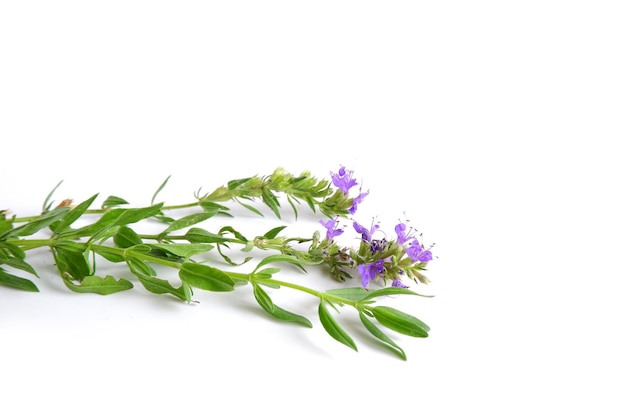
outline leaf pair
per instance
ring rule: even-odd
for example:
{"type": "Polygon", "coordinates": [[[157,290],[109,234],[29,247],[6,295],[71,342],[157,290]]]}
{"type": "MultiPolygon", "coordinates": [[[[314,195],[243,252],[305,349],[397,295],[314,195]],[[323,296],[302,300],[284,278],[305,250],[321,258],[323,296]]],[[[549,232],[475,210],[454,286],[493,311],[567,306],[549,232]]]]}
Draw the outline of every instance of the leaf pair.
{"type": "MultiPolygon", "coordinates": [[[[360,320],[364,327],[377,339],[390,348],[404,360],[406,360],[406,355],[402,348],[381,330],[369,317],[373,317],[382,326],[401,334],[413,337],[428,337],[429,327],[425,323],[413,316],[391,307],[385,306],[371,306],[374,298],[387,295],[404,294],[421,295],[402,288],[390,287],[370,292],[360,287],[331,290],[326,292],[335,296],[340,295],[346,300],[356,302],[355,307],[358,311],[360,320]]],[[[357,351],[357,346],[352,338],[340,325],[332,315],[326,306],[328,304],[335,307],[332,303],[321,298],[318,310],[321,323],[329,335],[341,343],[357,351]]]]}

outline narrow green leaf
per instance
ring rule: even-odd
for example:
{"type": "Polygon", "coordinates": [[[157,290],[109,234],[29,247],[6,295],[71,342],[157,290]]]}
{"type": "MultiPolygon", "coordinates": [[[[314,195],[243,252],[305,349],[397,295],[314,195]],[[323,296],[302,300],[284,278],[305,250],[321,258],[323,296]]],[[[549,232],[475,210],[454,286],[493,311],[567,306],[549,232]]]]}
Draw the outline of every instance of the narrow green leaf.
{"type": "Polygon", "coordinates": [[[52,228],[55,234],[57,234],[63,231],[80,218],[91,205],[96,198],[97,198],[98,194],[96,194],[91,197],[70,210],[68,214],[61,220],[54,224],[52,228]]]}
{"type": "Polygon", "coordinates": [[[143,242],[141,238],[134,230],[127,226],[121,226],[117,231],[117,233],[113,236],[113,240],[116,246],[120,248],[128,248],[133,246],[142,244],[143,242]]]}
{"type": "Polygon", "coordinates": [[[230,240],[224,237],[217,234],[212,233],[200,228],[190,228],[184,235],[185,239],[192,243],[218,243],[227,242],[230,240]]]}
{"type": "Polygon", "coordinates": [[[143,277],[151,277],[156,276],[156,271],[146,262],[140,259],[138,259],[129,254],[126,260],[126,262],[131,272],[140,278],[143,277]]]}
{"type": "Polygon", "coordinates": [[[105,212],[96,222],[74,230],[64,232],[59,234],[59,237],[66,238],[77,238],[94,235],[99,232],[106,229],[111,226],[115,225],[116,220],[121,216],[123,209],[112,209],[112,210],[105,212]]]}
{"type": "Polygon", "coordinates": [[[218,269],[202,264],[186,262],[181,265],[181,269],[179,271],[179,276],[182,281],[194,287],[209,291],[216,291],[221,292],[234,290],[234,281],[224,272],[218,269]]]}
{"type": "Polygon", "coordinates": [[[34,292],[38,292],[39,290],[35,284],[31,281],[27,279],[16,276],[7,272],[0,268],[0,285],[17,289],[27,291],[34,292]]]}
{"type": "Polygon", "coordinates": [[[4,235],[5,233],[13,228],[13,221],[10,221],[6,219],[5,211],[1,210],[0,211],[0,236],[4,235]]]}
{"type": "Polygon", "coordinates": [[[190,226],[204,221],[208,219],[215,214],[208,212],[202,212],[200,213],[196,213],[189,215],[183,217],[172,222],[160,235],[163,236],[170,232],[182,229],[190,226]]]}
{"type": "Polygon", "coordinates": [[[268,274],[266,275],[273,276],[271,275],[278,273],[282,269],[278,268],[274,267],[275,268],[266,268],[262,270],[255,273],[255,275],[268,274]]]}
{"type": "Polygon", "coordinates": [[[355,343],[345,330],[341,327],[328,310],[325,305],[326,302],[321,298],[318,310],[318,314],[322,325],[329,335],[341,343],[351,348],[356,351],[358,351],[357,347],[355,343]]]}
{"type": "Polygon", "coordinates": [[[268,239],[272,239],[276,237],[279,233],[287,227],[288,226],[280,226],[272,229],[263,235],[264,238],[268,239]]]}
{"type": "Polygon", "coordinates": [[[263,309],[270,314],[274,314],[275,307],[273,302],[269,296],[266,291],[265,291],[257,284],[253,282],[252,284],[253,288],[253,294],[256,300],[263,309]]]}
{"type": "Polygon", "coordinates": [[[5,252],[5,251],[13,257],[20,259],[25,259],[26,255],[25,251],[18,246],[14,244],[7,242],[0,242],[0,253],[5,252]]]}
{"type": "Polygon", "coordinates": [[[332,295],[337,296],[353,301],[360,301],[364,299],[368,296],[369,292],[365,288],[361,287],[351,287],[349,288],[342,288],[327,290],[326,293],[332,295]]]}
{"type": "Polygon", "coordinates": [[[197,243],[199,244],[150,244],[149,246],[153,248],[157,248],[164,251],[168,252],[176,256],[181,257],[187,259],[192,256],[197,254],[204,253],[208,252],[214,248],[214,246],[210,244],[197,243]]]}
{"type": "Polygon", "coordinates": [[[126,200],[119,197],[113,196],[109,196],[102,204],[101,208],[104,209],[113,207],[121,205],[129,204],[126,200]]]}
{"type": "Polygon", "coordinates": [[[172,175],[168,176],[158,188],[153,195],[153,196],[151,200],[151,204],[154,204],[154,200],[155,201],[157,196],[162,190],[165,187],[171,176],[172,175]]]}
{"type": "Polygon", "coordinates": [[[375,337],[383,342],[387,345],[404,360],[407,359],[406,355],[402,348],[399,346],[383,332],[370,320],[361,312],[359,312],[359,316],[365,328],[375,337]]]}
{"type": "Polygon", "coordinates": [[[191,294],[188,287],[184,283],[180,288],[175,288],[169,281],[152,276],[140,274],[135,274],[146,290],[155,294],[170,294],[184,301],[190,302],[191,294]]]}
{"type": "Polygon", "coordinates": [[[23,236],[29,236],[49,226],[67,215],[71,208],[66,206],[62,206],[46,212],[35,219],[20,226],[6,231],[0,236],[0,240],[6,240],[14,237],[23,236]]]}
{"type": "Polygon", "coordinates": [[[280,210],[280,204],[276,196],[267,188],[263,188],[261,194],[262,200],[275,214],[277,218],[281,219],[280,210]]]}
{"type": "Polygon", "coordinates": [[[385,306],[372,307],[370,310],[376,320],[384,326],[399,333],[414,337],[427,337],[430,329],[425,323],[415,317],[391,307],[385,306]]]}
{"type": "Polygon", "coordinates": [[[0,258],[0,263],[29,273],[33,275],[38,277],[38,274],[32,266],[22,259],[11,257],[9,258],[0,258]]]}
{"type": "Polygon", "coordinates": [[[311,211],[315,213],[316,211],[315,201],[309,196],[305,196],[305,200],[307,203],[307,204],[311,210],[311,211]]]}
{"type": "Polygon", "coordinates": [[[286,310],[274,304],[267,293],[257,284],[253,282],[253,291],[255,298],[259,304],[265,311],[278,320],[298,323],[310,328],[312,327],[312,323],[305,317],[286,310]]]}
{"type": "Polygon", "coordinates": [[[237,201],[240,205],[258,215],[262,217],[264,217],[263,213],[259,210],[253,206],[248,204],[243,203],[242,201],[238,199],[237,201]]]}
{"type": "Polygon", "coordinates": [[[45,211],[49,211],[50,207],[51,207],[52,203],[50,200],[52,196],[56,190],[62,183],[64,181],[60,180],[57,184],[49,193],[45,199],[42,206],[42,211],[47,212],[45,211]]]}
{"type": "Polygon", "coordinates": [[[270,313],[273,317],[282,321],[293,322],[297,323],[309,328],[313,327],[312,323],[305,317],[301,315],[296,314],[286,310],[274,304],[274,310],[270,313]]]}
{"type": "Polygon", "coordinates": [[[213,215],[224,215],[231,216],[227,212],[231,209],[228,207],[217,203],[206,201],[200,201],[200,206],[204,211],[213,215]]]}
{"type": "Polygon", "coordinates": [[[239,240],[243,242],[247,242],[248,240],[246,237],[232,227],[230,226],[224,226],[219,230],[219,234],[222,235],[225,233],[231,233],[239,240]]]}
{"type": "Polygon", "coordinates": [[[253,178],[254,177],[249,177],[247,178],[240,179],[234,180],[232,180],[227,183],[227,187],[229,191],[231,191],[235,189],[249,181],[249,180],[253,178]]]}
{"type": "Polygon", "coordinates": [[[101,256],[108,261],[115,263],[123,262],[127,259],[123,255],[116,251],[115,252],[115,248],[111,248],[102,246],[93,246],[89,248],[95,253],[101,256]]]}
{"type": "Polygon", "coordinates": [[[107,295],[133,288],[133,284],[129,281],[123,278],[116,280],[112,275],[107,275],[106,277],[90,276],[85,276],[79,284],[78,284],[63,276],[63,280],[65,284],[70,290],[80,293],[93,293],[101,295],[107,295]]]}
{"type": "Polygon", "coordinates": [[[95,225],[95,230],[86,229],[89,231],[86,235],[92,234],[90,240],[95,241],[112,235],[117,232],[120,226],[124,226],[129,224],[136,223],[142,220],[150,218],[159,214],[163,203],[159,203],[159,204],[147,207],[137,208],[119,208],[113,209],[103,215],[100,220],[95,225]],[[107,217],[111,215],[111,219],[107,217]],[[106,218],[106,221],[101,221],[106,218]]]}
{"type": "Polygon", "coordinates": [[[159,203],[151,206],[139,208],[119,209],[120,208],[114,210],[121,210],[121,215],[116,219],[115,224],[118,225],[125,225],[135,223],[140,221],[154,216],[160,213],[163,203],[159,203]]]}
{"type": "Polygon", "coordinates": [[[56,266],[61,276],[65,278],[68,274],[72,279],[80,281],[91,273],[91,269],[85,258],[84,252],[86,249],[85,245],[77,242],[59,242],[52,247],[52,251],[56,266]]]}
{"type": "Polygon", "coordinates": [[[424,297],[434,297],[427,295],[423,295],[407,289],[399,287],[386,287],[377,290],[368,292],[367,296],[363,300],[371,299],[377,297],[393,295],[400,295],[404,294],[409,295],[414,295],[424,297]]]}
{"type": "Polygon", "coordinates": [[[293,200],[295,199],[290,196],[289,195],[287,199],[288,201],[288,202],[292,208],[292,211],[293,209],[295,219],[298,220],[298,212],[297,207],[293,200]]]}
{"type": "Polygon", "coordinates": [[[306,327],[313,327],[313,324],[305,317],[298,314],[293,313],[282,308],[274,304],[274,312],[272,315],[276,318],[283,321],[289,321],[301,324],[306,327]]]}
{"type": "Polygon", "coordinates": [[[254,271],[255,272],[261,267],[268,264],[276,262],[285,262],[293,264],[302,267],[302,265],[313,265],[320,264],[322,261],[313,261],[300,259],[290,255],[275,254],[267,257],[260,261],[254,271]]]}

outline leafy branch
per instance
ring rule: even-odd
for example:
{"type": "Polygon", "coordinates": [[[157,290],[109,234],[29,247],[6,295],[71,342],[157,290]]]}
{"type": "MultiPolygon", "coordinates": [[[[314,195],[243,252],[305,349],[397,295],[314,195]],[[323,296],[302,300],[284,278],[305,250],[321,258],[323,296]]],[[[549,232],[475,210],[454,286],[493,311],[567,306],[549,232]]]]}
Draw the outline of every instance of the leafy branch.
{"type": "Polygon", "coordinates": [[[39,248],[49,248],[59,275],[68,289],[74,292],[106,295],[132,289],[138,281],[149,293],[172,296],[189,303],[195,290],[226,292],[249,285],[260,308],[275,319],[312,327],[310,319],[276,305],[265,288],[286,288],[308,294],[320,300],[317,315],[322,326],[332,338],[356,351],[357,347],[353,339],[339,323],[333,313],[344,307],[355,308],[362,324],[375,339],[406,360],[406,354],[381,328],[412,337],[427,337],[430,328],[420,320],[395,308],[375,304],[375,300],[392,295],[421,295],[409,289],[402,279],[423,283],[429,282],[422,273],[433,255],[403,222],[396,226],[397,240],[375,239],[378,224],[368,229],[353,221],[354,230],[362,236],[357,248],[339,245],[337,237],[344,232],[339,227],[339,219],[348,220],[367,193],[351,196],[350,191],[357,183],[343,167],[331,176],[333,181],[319,180],[306,171],[297,177],[279,168],[266,177],[255,176],[231,181],[209,193],[196,193],[192,202],[179,205],[167,205],[157,201],[158,194],[166,185],[169,177],[158,187],[148,207],[122,207],[129,204],[125,199],[109,195],[99,208],[93,208],[98,193],[76,205],[65,199],[54,208],[51,198],[58,186],[46,197],[40,215],[25,217],[10,216],[7,211],[0,211],[0,286],[34,292],[40,291],[32,278],[40,278],[35,266],[27,262],[27,252],[39,248]],[[227,203],[236,203],[258,215],[263,216],[253,201],[261,201],[280,219],[283,200],[288,202],[297,219],[300,206],[305,205],[314,213],[318,212],[324,217],[320,222],[327,230],[324,238],[317,229],[310,238],[282,236],[286,226],[274,227],[264,234],[250,239],[232,226],[225,226],[214,232],[202,226],[214,216],[234,217],[227,203]],[[322,291],[274,278],[282,270],[273,264],[290,263],[304,271],[312,267],[324,267],[336,280],[344,281],[360,275],[362,286],[322,291]],[[98,276],[101,262],[119,265],[128,274],[98,276]],[[175,284],[157,272],[159,268],[177,271],[178,280],[175,284]],[[237,246],[247,257],[236,263],[229,255],[237,246]],[[146,233],[139,227],[147,223],[160,226],[158,233],[146,233]],[[215,256],[206,258],[213,252],[233,269],[216,267],[215,256]],[[256,265],[247,272],[241,272],[241,268],[256,259],[256,265]],[[382,288],[373,290],[368,287],[373,280],[382,283],[382,288]],[[253,250],[270,255],[252,256],[253,250]],[[182,211],[191,214],[176,215],[182,211]]]}

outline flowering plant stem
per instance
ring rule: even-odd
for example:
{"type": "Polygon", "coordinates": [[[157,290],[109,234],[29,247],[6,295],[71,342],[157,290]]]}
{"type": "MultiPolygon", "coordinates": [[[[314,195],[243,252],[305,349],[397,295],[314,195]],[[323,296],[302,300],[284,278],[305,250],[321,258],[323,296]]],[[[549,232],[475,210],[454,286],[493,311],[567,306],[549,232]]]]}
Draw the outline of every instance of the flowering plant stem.
{"type": "Polygon", "coordinates": [[[361,322],[374,338],[406,361],[406,353],[381,328],[414,337],[427,337],[430,330],[425,323],[413,316],[392,307],[376,304],[376,300],[393,295],[422,295],[408,289],[407,279],[421,284],[429,282],[422,272],[433,255],[403,222],[395,226],[397,239],[375,238],[380,225],[374,224],[368,229],[352,219],[353,228],[361,237],[357,248],[342,246],[337,239],[344,232],[339,221],[349,220],[368,193],[350,194],[357,183],[343,166],[338,173],[331,173],[332,181],[315,179],[307,170],[297,177],[279,168],[266,177],[255,176],[231,181],[207,194],[196,193],[192,203],[168,206],[155,200],[169,178],[158,187],[149,206],[125,208],[128,202],[117,196],[107,197],[100,208],[92,208],[98,193],[75,206],[71,200],[64,200],[54,208],[50,199],[58,186],[47,196],[40,215],[25,217],[10,216],[8,211],[0,211],[0,286],[34,292],[39,290],[35,283],[23,275],[39,277],[36,267],[27,261],[26,252],[39,248],[49,248],[61,279],[69,290],[80,293],[110,294],[131,289],[138,281],[148,292],[172,296],[189,303],[196,289],[217,292],[234,291],[237,287],[249,285],[260,308],[275,319],[312,327],[311,321],[305,316],[282,308],[275,304],[267,289],[286,288],[308,294],[319,299],[317,315],[325,331],[336,340],[357,351],[356,343],[336,319],[340,306],[356,309],[361,322]],[[326,233],[315,230],[310,238],[281,236],[286,226],[277,226],[251,240],[232,226],[224,226],[215,232],[203,227],[209,219],[218,216],[234,217],[225,203],[234,202],[262,217],[262,213],[252,202],[259,199],[280,219],[285,198],[298,219],[298,208],[305,202],[313,213],[321,213],[324,218],[319,221],[326,233]],[[289,263],[304,271],[311,267],[323,267],[337,281],[348,281],[356,276],[361,278],[359,286],[321,290],[274,278],[281,271],[278,265],[289,263]],[[102,262],[119,265],[120,277],[97,275],[102,262]],[[177,272],[176,283],[163,274],[171,269],[177,272]],[[232,260],[232,252],[248,255],[241,261],[232,260]],[[158,233],[141,230],[145,225],[159,229],[158,233]],[[245,273],[240,267],[255,262],[254,266],[245,273]]]}

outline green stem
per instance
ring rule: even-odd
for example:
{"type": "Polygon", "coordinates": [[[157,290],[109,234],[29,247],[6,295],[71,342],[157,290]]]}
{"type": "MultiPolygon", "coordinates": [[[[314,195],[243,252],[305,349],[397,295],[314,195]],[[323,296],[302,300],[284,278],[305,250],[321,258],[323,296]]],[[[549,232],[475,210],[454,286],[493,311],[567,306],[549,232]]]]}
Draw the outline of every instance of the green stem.
{"type": "Polygon", "coordinates": [[[26,251],[27,250],[35,249],[41,247],[47,246],[51,246],[55,241],[52,239],[20,239],[16,240],[9,240],[6,242],[15,245],[26,251]]]}
{"type": "Polygon", "coordinates": [[[307,293],[320,298],[327,301],[331,301],[340,304],[346,304],[357,308],[357,302],[347,299],[342,297],[336,296],[312,289],[301,285],[279,280],[271,279],[256,278],[252,277],[248,274],[241,274],[237,274],[239,278],[245,279],[249,281],[254,281],[258,283],[264,283],[270,285],[277,285],[286,287],[307,293]],[[247,275],[247,279],[243,276],[247,275]]]}

